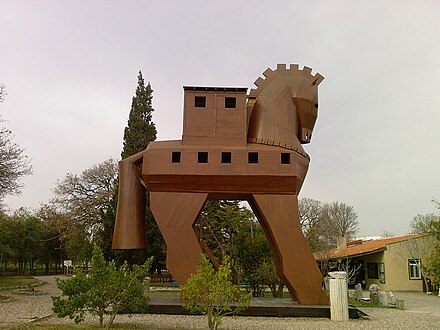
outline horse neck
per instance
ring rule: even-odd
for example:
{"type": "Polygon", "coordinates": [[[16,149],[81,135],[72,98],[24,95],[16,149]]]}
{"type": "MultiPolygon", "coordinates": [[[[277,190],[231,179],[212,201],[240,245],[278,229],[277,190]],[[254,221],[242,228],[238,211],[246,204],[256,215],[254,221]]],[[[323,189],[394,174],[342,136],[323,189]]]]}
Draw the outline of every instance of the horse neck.
{"type": "Polygon", "coordinates": [[[290,92],[287,88],[277,95],[272,94],[260,94],[255,103],[250,120],[248,134],[248,142],[282,146],[289,149],[294,149],[302,148],[298,139],[298,121],[297,110],[290,92]]]}

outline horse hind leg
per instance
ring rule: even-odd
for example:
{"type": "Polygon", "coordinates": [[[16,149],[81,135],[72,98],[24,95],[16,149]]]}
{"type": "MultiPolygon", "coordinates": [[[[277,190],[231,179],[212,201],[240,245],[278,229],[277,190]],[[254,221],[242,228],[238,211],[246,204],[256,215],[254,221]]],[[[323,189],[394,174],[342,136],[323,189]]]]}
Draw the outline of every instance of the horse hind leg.
{"type": "Polygon", "coordinates": [[[262,195],[254,194],[250,202],[251,206],[265,231],[266,235],[275,257],[277,272],[287,287],[293,299],[297,299],[300,304],[328,304],[328,298],[322,288],[322,276],[311,251],[302,233],[298,219],[298,203],[296,195],[262,195]]]}
{"type": "Polygon", "coordinates": [[[196,273],[202,251],[193,228],[193,225],[198,215],[205,204],[208,194],[204,193],[185,193],[163,192],[150,192],[150,208],[167,245],[167,268],[179,284],[184,284],[192,273],[196,273]]]}

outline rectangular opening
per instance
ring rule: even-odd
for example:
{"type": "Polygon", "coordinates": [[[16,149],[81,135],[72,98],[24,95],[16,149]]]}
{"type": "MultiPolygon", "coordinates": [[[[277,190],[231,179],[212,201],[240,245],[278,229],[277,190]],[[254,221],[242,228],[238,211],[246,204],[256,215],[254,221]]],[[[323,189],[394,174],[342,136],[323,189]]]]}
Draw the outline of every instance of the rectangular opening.
{"type": "Polygon", "coordinates": [[[208,152],[198,152],[198,163],[208,163],[208,152]]]}
{"type": "Polygon", "coordinates": [[[409,275],[409,279],[412,280],[416,280],[421,279],[420,264],[420,263],[419,259],[409,259],[408,261],[409,275]]]}
{"type": "Polygon", "coordinates": [[[200,107],[205,108],[206,106],[206,96],[195,96],[194,105],[196,107],[200,107]]]}
{"type": "Polygon", "coordinates": [[[288,153],[281,153],[281,164],[289,164],[291,163],[290,159],[290,155],[292,154],[288,153]]]}
{"type": "Polygon", "coordinates": [[[248,163],[251,164],[257,164],[258,162],[258,152],[249,152],[248,155],[248,163]]]}
{"type": "Polygon", "coordinates": [[[225,108],[236,108],[236,98],[234,97],[225,97],[225,108]]]}
{"type": "Polygon", "coordinates": [[[180,163],[181,161],[181,152],[172,152],[172,163],[180,163]]]}
{"type": "Polygon", "coordinates": [[[221,163],[231,163],[232,159],[231,154],[231,152],[222,152],[221,155],[221,163]]]}
{"type": "Polygon", "coordinates": [[[373,279],[379,279],[379,276],[378,263],[367,263],[367,270],[368,278],[373,279]]]}

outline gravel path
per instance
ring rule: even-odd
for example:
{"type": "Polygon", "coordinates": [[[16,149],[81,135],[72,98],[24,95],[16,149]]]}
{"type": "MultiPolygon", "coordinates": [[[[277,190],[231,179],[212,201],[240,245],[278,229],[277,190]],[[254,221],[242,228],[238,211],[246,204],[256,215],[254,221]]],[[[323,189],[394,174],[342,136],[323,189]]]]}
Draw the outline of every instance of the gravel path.
{"type": "MultiPolygon", "coordinates": [[[[350,320],[346,322],[333,322],[329,319],[317,318],[280,318],[258,317],[230,317],[224,318],[222,329],[262,329],[266,330],[275,329],[367,329],[440,329],[440,314],[427,312],[414,312],[406,310],[401,310],[377,308],[362,308],[370,316],[370,320],[350,320]]],[[[0,301],[0,328],[4,329],[8,327],[27,324],[50,325],[64,324],[69,325],[73,323],[69,318],[60,319],[53,316],[51,311],[52,305],[51,296],[60,295],[53,276],[45,276],[38,279],[48,283],[34,289],[39,293],[44,293],[39,295],[18,295],[11,291],[0,291],[1,295],[9,299],[0,301]]],[[[201,316],[184,316],[145,314],[146,315],[117,316],[114,324],[132,328],[169,329],[181,328],[194,329],[206,329],[206,319],[201,316]]],[[[97,319],[88,317],[85,321],[87,325],[98,325],[97,319]]]]}

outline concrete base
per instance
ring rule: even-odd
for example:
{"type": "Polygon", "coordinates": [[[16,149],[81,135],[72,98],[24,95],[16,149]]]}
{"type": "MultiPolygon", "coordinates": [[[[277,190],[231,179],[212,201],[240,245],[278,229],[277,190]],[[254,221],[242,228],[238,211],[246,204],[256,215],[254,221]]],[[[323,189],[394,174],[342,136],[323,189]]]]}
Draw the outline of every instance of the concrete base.
{"type": "MultiPolygon", "coordinates": [[[[246,316],[284,317],[315,317],[330,318],[330,305],[301,305],[289,299],[281,298],[252,298],[249,308],[239,315],[246,316]]],[[[152,296],[146,313],[159,314],[186,315],[192,314],[189,311],[183,308],[183,303],[180,301],[179,296],[152,296]]],[[[355,319],[359,318],[362,313],[354,307],[349,306],[349,317],[355,319]]]]}

